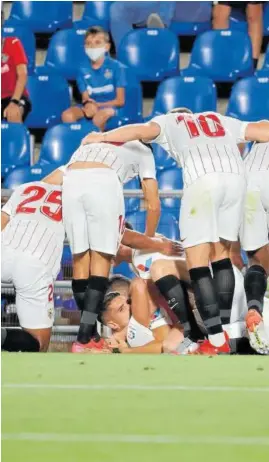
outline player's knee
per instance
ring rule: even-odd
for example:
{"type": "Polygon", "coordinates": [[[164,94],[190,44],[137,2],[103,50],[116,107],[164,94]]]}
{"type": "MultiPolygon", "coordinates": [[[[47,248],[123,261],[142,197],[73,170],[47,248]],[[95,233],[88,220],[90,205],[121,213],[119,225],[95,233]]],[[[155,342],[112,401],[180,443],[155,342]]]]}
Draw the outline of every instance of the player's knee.
{"type": "Polygon", "coordinates": [[[77,121],[77,119],[71,109],[68,109],[64,111],[61,116],[63,124],[64,123],[73,123],[77,121]]]}
{"type": "Polygon", "coordinates": [[[160,264],[160,261],[154,261],[151,265],[150,270],[150,274],[152,279],[155,281],[159,279],[163,276],[163,272],[162,268],[160,264]]]}

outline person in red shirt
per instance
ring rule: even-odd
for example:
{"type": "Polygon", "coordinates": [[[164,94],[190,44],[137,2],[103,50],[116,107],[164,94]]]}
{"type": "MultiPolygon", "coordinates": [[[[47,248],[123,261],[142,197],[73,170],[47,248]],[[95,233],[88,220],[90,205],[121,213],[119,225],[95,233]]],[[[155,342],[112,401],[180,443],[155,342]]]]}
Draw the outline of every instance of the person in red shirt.
{"type": "MultiPolygon", "coordinates": [[[[28,91],[26,90],[27,76],[27,65],[28,61],[22,44],[18,38],[14,37],[2,37],[1,50],[1,103],[1,118],[5,119],[9,122],[22,123],[31,109],[31,104],[28,91]]],[[[3,13],[2,15],[2,25],[3,23],[3,13]]]]}

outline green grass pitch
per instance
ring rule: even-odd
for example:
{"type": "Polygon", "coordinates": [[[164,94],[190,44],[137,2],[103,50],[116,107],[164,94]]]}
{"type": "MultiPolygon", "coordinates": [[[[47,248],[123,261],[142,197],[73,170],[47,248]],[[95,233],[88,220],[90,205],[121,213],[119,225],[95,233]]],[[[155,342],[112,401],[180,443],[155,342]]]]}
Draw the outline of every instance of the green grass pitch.
{"type": "Polygon", "coordinates": [[[269,460],[269,357],[197,357],[114,355],[77,355],[58,353],[52,354],[2,354],[2,462],[178,462],[265,462],[269,460]]]}

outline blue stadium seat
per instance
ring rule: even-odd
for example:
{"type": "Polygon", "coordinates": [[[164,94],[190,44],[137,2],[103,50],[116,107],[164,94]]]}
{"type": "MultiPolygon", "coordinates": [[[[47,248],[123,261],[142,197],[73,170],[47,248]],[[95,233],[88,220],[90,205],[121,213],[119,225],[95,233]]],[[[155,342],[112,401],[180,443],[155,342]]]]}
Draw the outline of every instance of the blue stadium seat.
{"type": "Polygon", "coordinates": [[[142,121],[143,105],[142,88],[136,77],[133,73],[131,69],[124,66],[126,75],[127,85],[125,89],[125,106],[117,109],[117,114],[109,120],[106,126],[106,130],[110,130],[126,124],[135,123],[142,121]]]}
{"type": "Polygon", "coordinates": [[[52,164],[62,165],[68,162],[68,161],[72,155],[79,146],[83,138],[91,131],[99,131],[92,123],[88,122],[82,124],[78,123],[74,124],[62,124],[54,126],[47,131],[43,139],[40,153],[39,164],[54,163],[52,164]]]}
{"type": "Polygon", "coordinates": [[[35,181],[39,181],[50,173],[55,169],[55,166],[51,164],[48,164],[45,166],[19,167],[12,170],[9,174],[5,179],[4,184],[4,188],[13,189],[23,183],[35,181]]]}
{"type": "Polygon", "coordinates": [[[269,43],[268,45],[265,54],[263,66],[260,70],[256,71],[256,76],[261,77],[269,77],[269,43]]]}
{"type": "Polygon", "coordinates": [[[55,31],[58,29],[72,27],[72,1],[55,1],[51,2],[43,1],[16,1],[12,3],[11,13],[7,24],[21,24],[38,33],[50,33],[55,31]]]}
{"type": "Polygon", "coordinates": [[[33,128],[47,128],[47,127],[61,122],[61,113],[71,105],[69,90],[68,85],[65,79],[58,75],[40,75],[36,76],[29,76],[27,86],[32,104],[32,110],[27,117],[25,122],[28,127],[33,128]]]}
{"type": "Polygon", "coordinates": [[[200,112],[212,110],[215,111],[217,106],[217,96],[216,87],[212,80],[205,77],[172,77],[164,81],[159,85],[154,103],[153,113],[165,113],[174,108],[182,106],[187,107],[194,112],[200,112]]]}
{"type": "Polygon", "coordinates": [[[163,170],[165,168],[169,168],[174,167],[176,166],[176,162],[173,158],[168,155],[167,151],[160,146],[160,145],[153,143],[152,145],[155,161],[156,168],[159,170],[163,170]]]}
{"type": "Polygon", "coordinates": [[[266,37],[267,36],[269,35],[269,3],[267,2],[265,2],[264,8],[264,12],[263,16],[264,28],[263,33],[266,37]]]}
{"type": "Polygon", "coordinates": [[[28,59],[28,73],[31,74],[33,73],[35,66],[35,52],[36,46],[34,33],[29,29],[21,25],[7,26],[5,22],[3,30],[3,37],[8,37],[13,36],[19,38],[23,46],[28,59]]]}
{"type": "Polygon", "coordinates": [[[127,262],[123,262],[118,265],[114,267],[113,268],[113,275],[121,275],[131,279],[135,276],[134,272],[132,271],[128,263],[127,262]]]}
{"type": "Polygon", "coordinates": [[[118,59],[133,70],[141,81],[160,81],[166,77],[179,74],[179,50],[178,39],[174,33],[167,29],[138,29],[130,32],[124,37],[120,45],[118,55],[118,59]]]}
{"type": "Polygon", "coordinates": [[[242,79],[233,86],[227,109],[227,115],[247,121],[257,121],[263,119],[268,119],[269,111],[269,77],[252,77],[250,78],[242,79]]]}
{"type": "Polygon", "coordinates": [[[51,38],[45,62],[45,67],[49,68],[54,71],[60,74],[69,80],[75,80],[78,72],[80,68],[87,67],[89,61],[84,50],[84,40],[85,30],[79,30],[71,29],[56,32],[51,38]]]}
{"type": "MultiPolygon", "coordinates": [[[[178,223],[174,215],[167,210],[163,210],[161,216],[157,230],[157,232],[162,234],[168,238],[176,240],[180,239],[179,238],[179,230],[178,223]]],[[[144,211],[139,211],[134,213],[126,215],[126,221],[130,222],[136,231],[144,233],[145,232],[146,212],[144,211]]]]}
{"type": "MultiPolygon", "coordinates": [[[[135,198],[125,197],[124,202],[125,200],[125,213],[131,213],[138,210],[140,205],[140,200],[139,198],[135,198]]],[[[128,189],[132,190],[141,189],[141,185],[139,180],[136,176],[136,178],[134,178],[124,185],[124,189],[128,189]]]]}
{"type": "Polygon", "coordinates": [[[12,169],[18,166],[30,165],[30,135],[26,127],[22,124],[2,122],[1,127],[1,164],[2,176],[4,176],[12,169]]]}
{"type": "MultiPolygon", "coordinates": [[[[157,176],[159,188],[160,191],[183,190],[183,184],[182,169],[178,167],[166,169],[165,170],[158,172],[157,176]]],[[[173,209],[175,215],[178,218],[179,209],[180,205],[180,198],[171,197],[162,199],[162,206],[166,208],[173,209]]]]}
{"type": "Polygon", "coordinates": [[[62,258],[61,263],[62,265],[71,266],[72,264],[72,256],[71,251],[69,245],[64,245],[63,250],[62,258]]]}
{"type": "Polygon", "coordinates": [[[174,17],[170,27],[171,30],[178,35],[186,36],[191,35],[197,35],[207,30],[211,29],[211,16],[212,2],[206,1],[197,1],[193,2],[185,1],[176,2],[176,9],[174,17]]]}
{"type": "Polygon", "coordinates": [[[233,30],[242,31],[246,33],[247,33],[248,29],[248,26],[246,20],[246,16],[243,10],[236,8],[232,8],[231,14],[229,20],[229,28],[233,30]]]}
{"type": "Polygon", "coordinates": [[[83,14],[82,19],[88,22],[88,27],[97,25],[102,27],[109,32],[110,24],[110,7],[113,2],[111,1],[85,1],[85,8],[83,14]]]}
{"type": "Polygon", "coordinates": [[[206,32],[197,37],[192,50],[190,63],[189,67],[183,70],[181,74],[184,76],[194,76],[201,75],[206,76],[217,82],[232,82],[240,78],[253,74],[252,52],[252,48],[249,36],[243,32],[230,30],[216,30],[206,32]]]}

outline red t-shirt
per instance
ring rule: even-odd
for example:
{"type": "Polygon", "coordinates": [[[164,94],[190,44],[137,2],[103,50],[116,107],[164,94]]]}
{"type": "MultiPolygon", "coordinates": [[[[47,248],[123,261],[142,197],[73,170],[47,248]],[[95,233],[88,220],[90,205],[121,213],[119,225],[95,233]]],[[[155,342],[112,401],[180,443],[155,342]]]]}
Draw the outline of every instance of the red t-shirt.
{"type": "MultiPolygon", "coordinates": [[[[3,39],[4,41],[1,58],[1,98],[11,97],[13,95],[15,88],[17,79],[16,66],[20,64],[28,65],[28,60],[25,53],[23,46],[19,39],[15,37],[7,37],[3,39]]],[[[25,88],[23,93],[25,96],[29,95],[27,90],[25,88]]]]}

